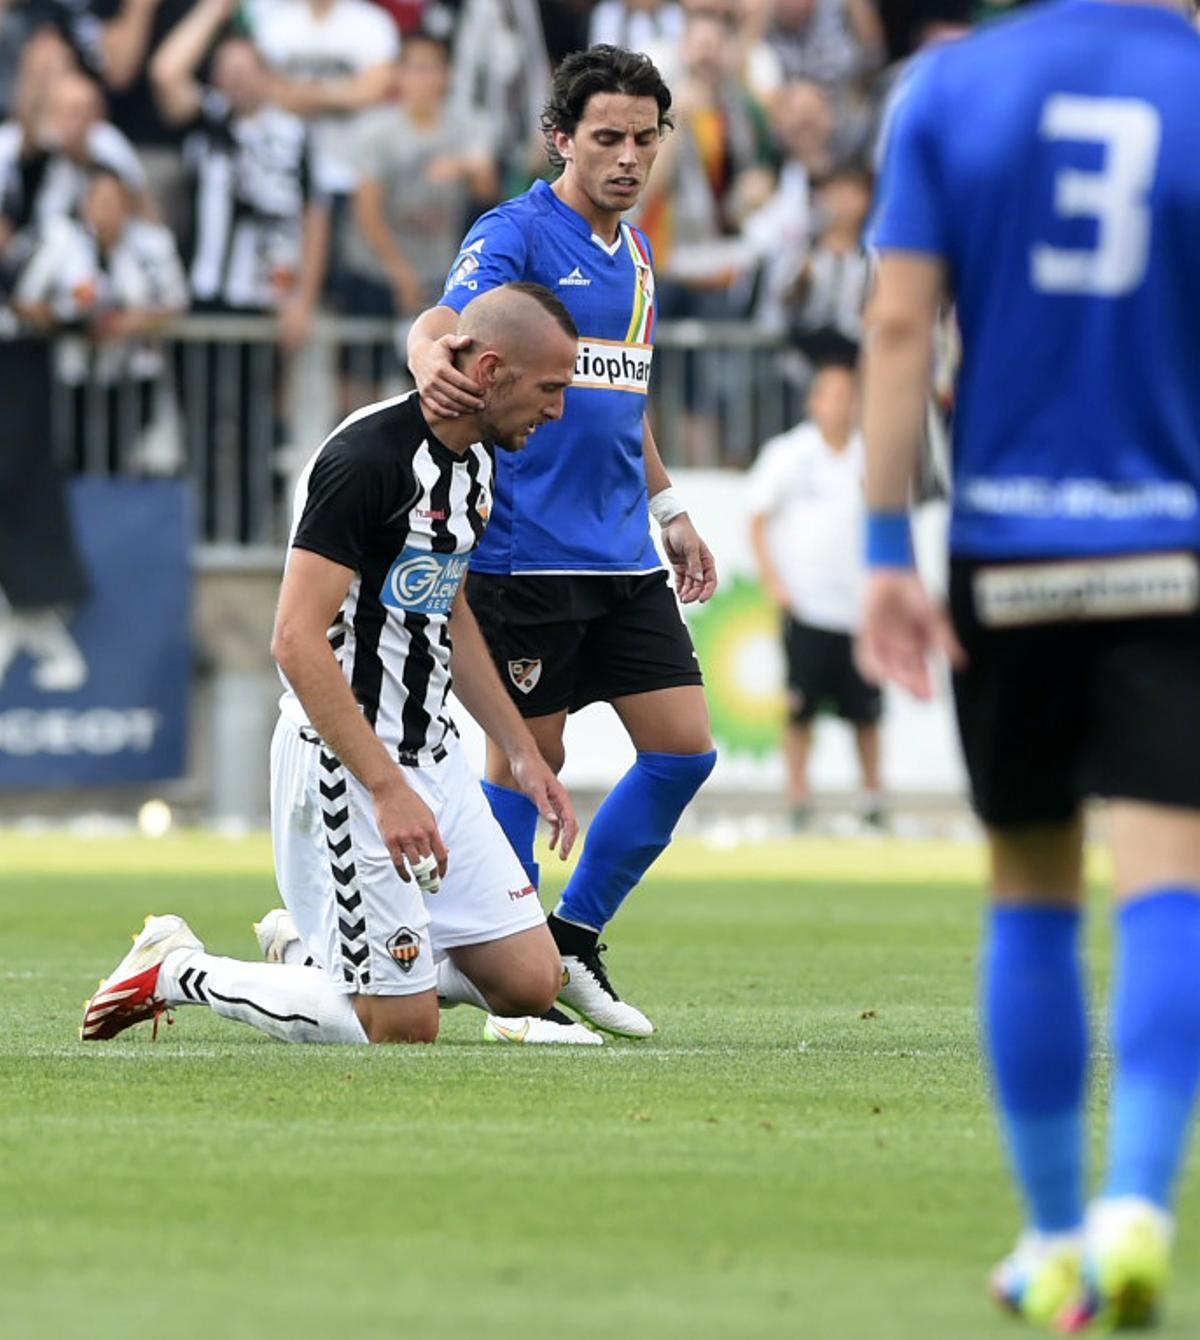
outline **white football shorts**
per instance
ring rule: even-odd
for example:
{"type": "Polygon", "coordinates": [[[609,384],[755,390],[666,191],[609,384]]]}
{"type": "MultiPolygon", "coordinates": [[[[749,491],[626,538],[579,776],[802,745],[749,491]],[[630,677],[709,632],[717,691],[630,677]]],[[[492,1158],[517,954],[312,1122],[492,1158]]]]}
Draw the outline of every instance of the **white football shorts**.
{"type": "Polygon", "coordinates": [[[427,767],[405,767],[405,777],[433,812],[449,854],[448,872],[437,893],[427,895],[400,878],[378,830],[372,798],[359,781],[308,732],[281,717],[276,727],[271,747],[271,812],[276,875],[279,888],[309,953],[345,994],[410,995],[435,988],[437,963],[451,948],[494,941],[545,923],[538,896],[493,814],[455,736],[448,737],[446,758],[427,767]]]}

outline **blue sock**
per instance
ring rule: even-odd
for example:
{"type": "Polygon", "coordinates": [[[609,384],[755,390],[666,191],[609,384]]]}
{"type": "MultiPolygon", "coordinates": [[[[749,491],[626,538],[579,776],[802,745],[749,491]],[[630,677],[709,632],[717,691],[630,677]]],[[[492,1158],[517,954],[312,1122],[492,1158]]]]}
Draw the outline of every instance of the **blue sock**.
{"type": "Polygon", "coordinates": [[[522,792],[486,781],[480,783],[494,815],[526,872],[527,877],[535,889],[539,888],[540,868],[534,857],[534,846],[539,815],[537,805],[522,792]]]}
{"type": "Polygon", "coordinates": [[[1116,1069],[1112,1101],[1107,1196],[1141,1196],[1169,1210],[1184,1159],[1200,1075],[1200,888],[1157,888],[1125,905],[1117,917],[1118,946],[1112,1017],[1116,1069]]]}
{"type": "Polygon", "coordinates": [[[600,932],[656,858],[668,844],[677,821],[715,765],[716,751],[697,756],[642,752],[602,803],[588,830],[583,854],[566,888],[555,915],[563,920],[600,932]]]}
{"type": "Polygon", "coordinates": [[[994,906],[983,988],[983,1025],[993,1075],[995,1098],[1014,1171],[1024,1196],[1031,1225],[1045,1233],[1077,1230],[1083,1221],[1085,1196],[1085,1097],[1088,1043],[1085,991],[1078,944],[1081,915],[1077,910],[1063,908],[994,906]]]}

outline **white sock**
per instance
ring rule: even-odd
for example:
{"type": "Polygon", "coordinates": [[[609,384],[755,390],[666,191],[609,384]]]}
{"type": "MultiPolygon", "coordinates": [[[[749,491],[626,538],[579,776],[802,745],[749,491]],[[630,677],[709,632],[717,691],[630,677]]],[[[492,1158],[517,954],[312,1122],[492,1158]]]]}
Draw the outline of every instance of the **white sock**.
{"type": "Polygon", "coordinates": [[[470,1004],[486,1012],[490,1012],[490,1007],[486,999],[474,984],[455,964],[451,958],[445,957],[437,966],[437,993],[440,1000],[452,1004],[470,1004]]]}
{"type": "Polygon", "coordinates": [[[298,938],[288,942],[283,951],[282,960],[283,964],[292,966],[321,967],[317,960],[309,954],[302,940],[298,938]]]}
{"type": "Polygon", "coordinates": [[[353,1005],[352,997],[338,991],[320,968],[244,961],[184,949],[171,952],[163,962],[159,980],[159,993],[169,1005],[204,1004],[223,1016],[245,1023],[281,1041],[303,1043],[364,1043],[368,1041],[353,1005]]]}

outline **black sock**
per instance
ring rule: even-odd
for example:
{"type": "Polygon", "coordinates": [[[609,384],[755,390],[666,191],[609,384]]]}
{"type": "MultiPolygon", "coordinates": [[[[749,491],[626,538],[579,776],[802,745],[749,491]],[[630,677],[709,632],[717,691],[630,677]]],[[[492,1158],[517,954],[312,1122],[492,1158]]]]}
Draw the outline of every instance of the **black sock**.
{"type": "Polygon", "coordinates": [[[598,932],[561,919],[552,913],[548,918],[548,926],[560,954],[575,957],[584,957],[594,952],[598,939],[598,932]]]}

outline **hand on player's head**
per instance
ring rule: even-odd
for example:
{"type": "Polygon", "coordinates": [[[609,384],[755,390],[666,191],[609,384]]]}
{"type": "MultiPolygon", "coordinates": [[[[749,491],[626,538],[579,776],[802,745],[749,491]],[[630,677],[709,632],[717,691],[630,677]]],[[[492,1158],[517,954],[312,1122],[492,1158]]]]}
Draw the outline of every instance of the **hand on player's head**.
{"type": "Polygon", "coordinates": [[[473,343],[471,335],[447,334],[426,347],[420,356],[414,355],[410,365],[422,400],[436,415],[451,419],[478,412],[484,405],[477,381],[460,370],[458,363],[463,354],[473,343]]]}
{"type": "Polygon", "coordinates": [[[506,284],[473,300],[463,311],[458,334],[470,336],[472,345],[462,358],[462,371],[473,380],[484,400],[480,418],[487,436],[497,445],[508,450],[520,450],[537,426],[563,416],[565,390],[573,378],[578,336],[570,313],[550,291],[533,284],[506,284]]]}

